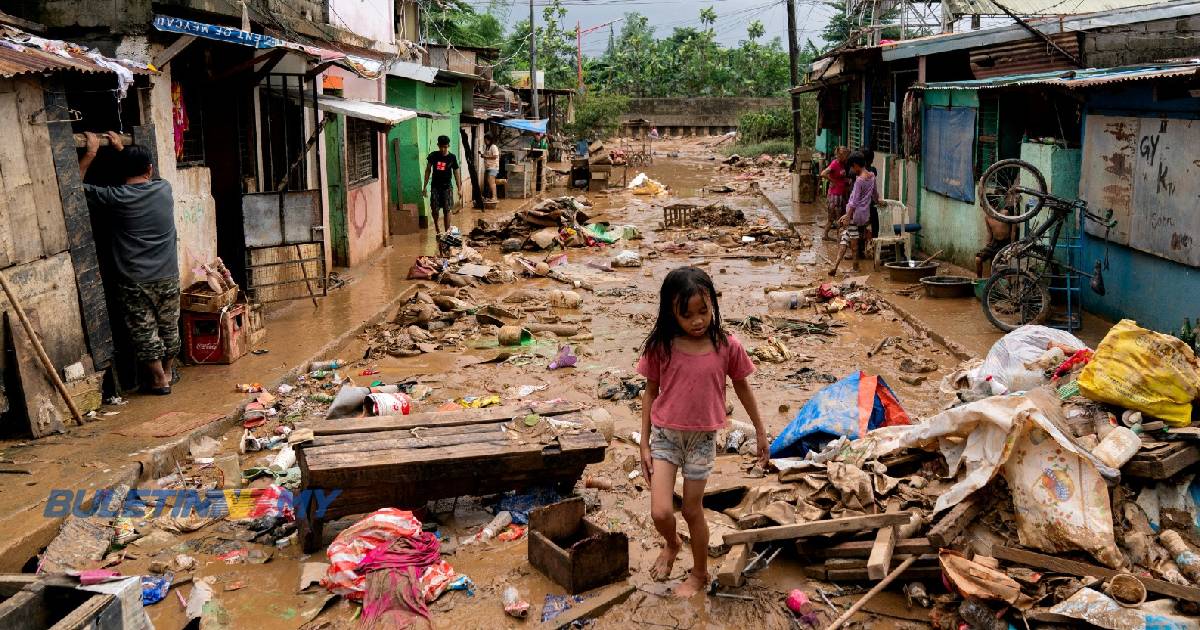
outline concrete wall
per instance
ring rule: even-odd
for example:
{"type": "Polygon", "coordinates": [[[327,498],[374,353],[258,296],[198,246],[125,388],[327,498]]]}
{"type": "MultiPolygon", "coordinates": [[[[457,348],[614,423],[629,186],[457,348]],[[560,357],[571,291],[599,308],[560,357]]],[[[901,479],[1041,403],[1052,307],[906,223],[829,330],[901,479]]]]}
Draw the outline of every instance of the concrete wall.
{"type": "Polygon", "coordinates": [[[328,0],[329,8],[329,24],[348,30],[360,36],[384,43],[393,42],[395,11],[393,0],[328,0]]]}
{"type": "MultiPolygon", "coordinates": [[[[977,202],[967,203],[927,190],[924,186],[922,168],[918,166],[917,187],[909,190],[916,190],[917,208],[916,217],[922,228],[918,236],[918,243],[921,249],[930,253],[943,249],[939,258],[967,268],[974,268],[974,254],[988,241],[983,211],[977,202]]],[[[978,94],[971,91],[934,91],[926,94],[926,105],[978,107],[978,94]]]]}
{"type": "MultiPolygon", "coordinates": [[[[386,172],[383,159],[386,154],[383,145],[384,134],[377,134],[377,170],[379,177],[347,187],[346,200],[346,222],[348,245],[348,265],[353,266],[367,259],[385,244],[387,229],[387,202],[388,194],[386,182],[383,176],[386,172]]],[[[343,94],[346,98],[378,102],[385,100],[384,79],[365,79],[335,67],[326,73],[343,77],[344,85],[343,94]]],[[[322,159],[329,159],[329,153],[324,153],[322,159]]]]}
{"type": "Polygon", "coordinates": [[[1190,17],[1102,28],[1084,33],[1083,53],[1084,61],[1090,67],[1100,67],[1149,62],[1168,58],[1193,57],[1200,48],[1200,15],[1190,17]]]}
{"type": "Polygon", "coordinates": [[[662,127],[737,127],[738,117],[747,112],[788,106],[788,100],[784,98],[755,98],[714,97],[710,98],[630,98],[629,110],[621,117],[622,122],[638,119],[647,119],[662,131],[662,127]]]}

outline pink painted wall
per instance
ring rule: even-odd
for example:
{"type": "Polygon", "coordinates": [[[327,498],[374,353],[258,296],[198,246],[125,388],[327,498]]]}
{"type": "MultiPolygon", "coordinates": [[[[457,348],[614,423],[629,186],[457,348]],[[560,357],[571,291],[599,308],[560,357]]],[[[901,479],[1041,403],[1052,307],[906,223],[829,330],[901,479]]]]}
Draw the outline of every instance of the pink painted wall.
{"type": "MultiPolygon", "coordinates": [[[[347,189],[347,228],[349,265],[354,266],[366,260],[384,246],[388,230],[386,220],[387,195],[383,159],[385,155],[383,134],[377,134],[378,157],[377,170],[380,177],[347,189]]],[[[343,94],[345,98],[383,103],[385,95],[384,79],[365,79],[340,69],[330,69],[327,73],[340,75],[344,82],[343,94]]]]}

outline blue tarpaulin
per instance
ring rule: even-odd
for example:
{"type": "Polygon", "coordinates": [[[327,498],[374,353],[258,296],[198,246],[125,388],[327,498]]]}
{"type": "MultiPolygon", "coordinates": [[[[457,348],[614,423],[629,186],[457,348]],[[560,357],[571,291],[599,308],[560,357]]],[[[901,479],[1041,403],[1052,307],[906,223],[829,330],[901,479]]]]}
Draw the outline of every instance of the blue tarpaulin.
{"type": "Polygon", "coordinates": [[[841,436],[855,439],[878,427],[910,424],[910,420],[895,395],[881,377],[856,372],[822,389],[801,408],[797,415],[772,443],[770,449],[770,457],[801,457],[811,450],[819,450],[824,444],[841,436]]]}
{"type": "Polygon", "coordinates": [[[925,111],[922,145],[923,154],[922,158],[924,187],[928,190],[968,203],[975,203],[974,154],[977,109],[969,107],[948,107],[928,106],[925,111]]]}
{"type": "Polygon", "coordinates": [[[509,119],[499,122],[501,126],[509,127],[523,131],[543,134],[547,132],[548,119],[535,120],[517,119],[509,119]]]}

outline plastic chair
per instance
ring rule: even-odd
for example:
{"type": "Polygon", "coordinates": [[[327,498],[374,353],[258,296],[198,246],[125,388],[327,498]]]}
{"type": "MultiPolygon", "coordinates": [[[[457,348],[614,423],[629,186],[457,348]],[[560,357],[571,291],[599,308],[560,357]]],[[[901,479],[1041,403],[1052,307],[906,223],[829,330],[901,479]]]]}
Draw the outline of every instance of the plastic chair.
{"type": "Polygon", "coordinates": [[[887,199],[881,199],[878,206],[880,233],[872,239],[871,246],[874,251],[874,268],[878,270],[882,248],[886,246],[902,246],[906,259],[911,259],[913,234],[907,229],[910,223],[909,210],[901,201],[887,199]]]}

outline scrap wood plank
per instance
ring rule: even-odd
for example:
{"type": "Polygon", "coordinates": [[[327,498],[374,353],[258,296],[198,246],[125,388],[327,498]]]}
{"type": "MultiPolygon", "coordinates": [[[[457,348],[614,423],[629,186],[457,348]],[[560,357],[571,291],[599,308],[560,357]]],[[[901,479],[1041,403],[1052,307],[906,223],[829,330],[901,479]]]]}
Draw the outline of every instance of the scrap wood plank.
{"type": "Polygon", "coordinates": [[[500,425],[493,423],[480,424],[443,427],[422,427],[389,431],[338,434],[317,436],[310,442],[306,444],[306,448],[358,442],[363,442],[414,437],[424,437],[467,434],[472,433],[495,433],[500,425]]]}
{"type": "MultiPolygon", "coordinates": [[[[863,541],[851,541],[829,546],[819,546],[810,549],[798,544],[798,551],[802,554],[814,557],[836,558],[868,558],[875,545],[875,541],[865,540],[863,541]]],[[[936,553],[939,547],[931,543],[928,538],[912,538],[910,539],[899,539],[894,542],[893,554],[921,554],[936,553]]]]}
{"type": "Polygon", "coordinates": [[[550,621],[544,622],[537,626],[537,630],[556,630],[560,628],[569,626],[578,620],[598,617],[610,608],[623,602],[632,594],[635,589],[633,585],[626,582],[607,586],[584,594],[584,601],[573,606],[550,621]]]}
{"type": "MultiPolygon", "coordinates": [[[[992,557],[1049,571],[1082,577],[1110,578],[1120,572],[1108,568],[1077,561],[1065,559],[1020,549],[994,545],[991,552],[992,557]]],[[[1134,576],[1140,580],[1148,591],[1193,602],[1200,602],[1200,588],[1179,585],[1164,581],[1142,576],[1134,576]]]]}
{"type": "Polygon", "coordinates": [[[931,543],[940,547],[948,546],[982,511],[991,506],[994,496],[986,487],[977,491],[952,508],[939,520],[929,530],[927,537],[931,543]]]}
{"type": "MultiPolygon", "coordinates": [[[[467,409],[444,412],[419,412],[406,415],[385,416],[324,420],[314,423],[313,429],[316,436],[367,432],[388,431],[421,427],[439,427],[501,422],[509,421],[518,415],[531,413],[530,405],[526,404],[496,406],[479,409],[467,409]]],[[[545,416],[556,416],[584,410],[584,406],[580,403],[568,402],[556,402],[537,405],[533,412],[545,416]]]]}
{"type": "Polygon", "coordinates": [[[911,516],[907,511],[891,514],[880,514],[838,518],[793,525],[776,526],[728,533],[724,539],[730,544],[759,542],[800,538],[823,534],[868,530],[872,530],[887,526],[898,525],[908,522],[911,516]]]}
{"type": "Polygon", "coordinates": [[[1122,469],[1122,473],[1129,476],[1159,480],[1171,478],[1185,468],[1200,461],[1200,447],[1190,443],[1175,443],[1172,448],[1159,450],[1152,453],[1138,452],[1122,469]]]}
{"type": "Polygon", "coordinates": [[[741,587],[746,581],[743,574],[751,554],[752,544],[739,544],[733,546],[725,557],[717,573],[717,580],[720,585],[727,588],[741,587]]]}
{"type": "MultiPolygon", "coordinates": [[[[882,527],[877,533],[866,565],[868,576],[871,580],[880,580],[886,576],[890,570],[891,560],[897,537],[897,525],[882,527]]],[[[885,513],[899,513],[901,504],[895,499],[889,499],[885,513]]]]}

